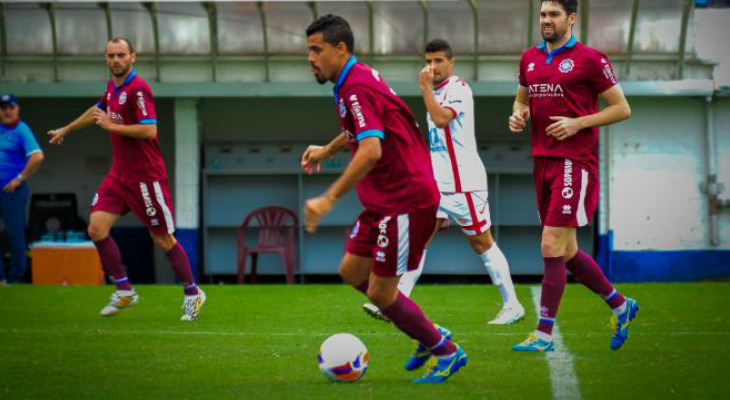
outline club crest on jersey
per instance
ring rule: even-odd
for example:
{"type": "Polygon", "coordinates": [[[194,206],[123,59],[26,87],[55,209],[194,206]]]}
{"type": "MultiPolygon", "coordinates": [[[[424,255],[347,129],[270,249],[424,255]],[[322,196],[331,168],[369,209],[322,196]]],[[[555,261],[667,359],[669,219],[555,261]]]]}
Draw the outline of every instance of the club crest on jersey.
{"type": "Polygon", "coordinates": [[[339,114],[340,118],[344,118],[346,115],[347,110],[344,101],[344,99],[340,98],[339,103],[339,114]]]}
{"type": "Polygon", "coordinates": [[[535,63],[533,62],[531,62],[528,66],[527,72],[531,72],[534,71],[535,63]]]}
{"type": "Polygon", "coordinates": [[[571,59],[565,59],[560,63],[559,68],[560,72],[566,74],[572,71],[575,65],[574,61],[571,59]]]}
{"type": "Polygon", "coordinates": [[[120,95],[119,100],[119,105],[121,105],[125,104],[127,99],[127,95],[126,92],[122,92],[120,95]]]}

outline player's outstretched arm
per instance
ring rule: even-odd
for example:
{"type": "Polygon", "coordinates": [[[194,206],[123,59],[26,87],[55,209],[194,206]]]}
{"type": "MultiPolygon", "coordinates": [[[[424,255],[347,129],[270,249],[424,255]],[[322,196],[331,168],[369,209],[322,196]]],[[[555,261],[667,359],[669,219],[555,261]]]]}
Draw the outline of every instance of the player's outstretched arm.
{"type": "Polygon", "coordinates": [[[305,203],[304,212],[307,232],[312,233],[316,230],[320,220],[331,211],[338,200],[357,185],[371,170],[376,164],[382,155],[381,139],[376,137],[370,137],[359,142],[358,149],[352,160],[343,173],[330,187],[323,195],[309,200],[305,203]]]}
{"type": "Polygon", "coordinates": [[[94,105],[88,109],[81,115],[69,124],[63,127],[57,129],[51,130],[47,133],[50,138],[49,141],[51,144],[60,145],[68,134],[76,130],[92,125],[94,122],[94,113],[98,106],[94,105]]]}
{"type": "Polygon", "coordinates": [[[631,110],[621,87],[617,84],[600,94],[600,98],[607,104],[602,110],[597,113],[577,118],[570,118],[562,116],[551,116],[550,119],[556,121],[545,130],[547,134],[553,136],[558,140],[564,140],[576,134],[583,129],[608,125],[616,123],[630,118],[631,114],[631,110]]]}
{"type": "Polygon", "coordinates": [[[321,162],[323,161],[332,159],[337,153],[343,149],[347,148],[347,136],[342,132],[329,143],[325,146],[311,145],[304,152],[301,159],[301,167],[309,174],[320,171],[321,167],[321,162]]]}
{"type": "Polygon", "coordinates": [[[530,117],[529,106],[529,94],[527,88],[520,85],[517,91],[515,100],[513,104],[513,112],[509,119],[509,130],[514,133],[519,133],[523,132],[530,117]]]}
{"type": "Polygon", "coordinates": [[[419,72],[419,85],[427,111],[436,126],[442,128],[448,124],[456,116],[452,110],[441,106],[433,93],[433,73],[431,67],[427,66],[419,72]]]}

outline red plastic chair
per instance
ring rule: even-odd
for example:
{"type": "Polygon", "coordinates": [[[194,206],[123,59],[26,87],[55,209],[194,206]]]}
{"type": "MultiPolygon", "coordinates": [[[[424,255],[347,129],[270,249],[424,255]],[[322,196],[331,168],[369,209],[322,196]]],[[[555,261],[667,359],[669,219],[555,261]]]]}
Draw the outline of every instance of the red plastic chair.
{"type": "Polygon", "coordinates": [[[294,284],[295,254],[295,235],[298,225],[298,218],[296,214],[287,208],[273,206],[256,209],[246,217],[243,223],[237,230],[237,261],[238,283],[244,284],[249,254],[252,259],[251,278],[252,282],[256,283],[258,253],[279,253],[286,270],[287,284],[294,284]],[[258,242],[256,246],[250,246],[245,243],[245,232],[252,220],[256,221],[256,225],[259,229],[258,242]]]}

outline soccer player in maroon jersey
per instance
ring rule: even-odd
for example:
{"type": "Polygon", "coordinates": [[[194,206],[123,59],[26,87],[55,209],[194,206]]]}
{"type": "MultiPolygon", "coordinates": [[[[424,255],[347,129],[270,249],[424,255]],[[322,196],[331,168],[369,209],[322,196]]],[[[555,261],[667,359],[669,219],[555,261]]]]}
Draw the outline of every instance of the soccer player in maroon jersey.
{"type": "Polygon", "coordinates": [[[518,351],[552,351],[554,347],[551,336],[557,312],[566,283],[566,271],[570,270],[579,282],[604,299],[612,310],[615,329],[610,342],[611,348],[615,350],[621,347],[627,338],[629,325],[639,309],[639,302],[622,296],[607,279],[598,264],[578,247],[576,230],[590,222],[597,207],[599,195],[598,164],[598,127],[615,123],[630,118],[631,110],[607,57],[598,51],[579,43],[571,32],[577,17],[577,0],[542,0],[539,24],[544,42],[523,52],[519,66],[519,84],[512,114],[509,119],[509,129],[515,133],[523,132],[528,120],[532,120],[532,155],[534,159],[534,176],[539,215],[543,228],[541,249],[544,261],[540,314],[537,330],[524,341],[511,349],[518,351]],[[602,110],[598,110],[599,97],[607,104],[602,110]]]}
{"type": "MultiPolygon", "coordinates": [[[[426,145],[412,112],[384,81],[378,72],[359,62],[353,54],[354,40],[349,24],[341,16],[326,15],[313,22],[306,31],[308,56],[312,73],[319,83],[333,82],[335,106],[342,132],[326,146],[309,146],[302,157],[302,167],[309,172],[319,170],[321,162],[330,158],[343,149],[351,148],[352,160],[342,174],[323,195],[307,200],[304,209],[307,232],[314,232],[322,218],[329,213],[344,194],[356,187],[359,199],[365,208],[354,225],[339,272],[343,280],[367,296],[398,328],[421,344],[425,352],[414,356],[420,361],[416,368],[431,360],[425,374],[414,382],[442,382],[466,364],[467,356],[463,349],[450,341],[450,332],[438,329],[424,314],[418,305],[398,290],[399,277],[407,271],[417,268],[425,246],[435,227],[439,194],[426,145]]],[[[414,369],[412,359],[406,365],[406,369],[414,369]]]]}
{"type": "Polygon", "coordinates": [[[132,43],[124,38],[114,38],[106,44],[106,63],[112,75],[105,93],[97,103],[68,125],[48,132],[52,144],[60,145],[70,132],[95,124],[110,133],[113,152],[113,164],[110,171],[101,184],[92,202],[88,231],[98,251],[104,271],[117,286],[108,305],[102,309],[101,315],[110,316],[138,302],[138,295],[131,286],[123,267],[120,251],[109,232],[117,220],[130,211],[147,227],[155,244],[164,251],[178,278],[184,286],[183,314],[181,320],[196,320],[205,299],[205,293],[195,284],[187,254],[174,237],[173,209],[167,174],[159,147],[154,98],[152,91],[146,81],[136,74],[134,67],[136,56],[132,43]]]}

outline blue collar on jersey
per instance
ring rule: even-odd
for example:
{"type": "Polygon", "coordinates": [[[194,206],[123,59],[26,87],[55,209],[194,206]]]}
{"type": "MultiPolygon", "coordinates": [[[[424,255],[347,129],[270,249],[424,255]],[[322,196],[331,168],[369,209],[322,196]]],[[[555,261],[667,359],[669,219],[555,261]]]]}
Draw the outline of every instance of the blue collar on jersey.
{"type": "Polygon", "coordinates": [[[544,40],[539,46],[538,44],[538,49],[544,50],[547,56],[546,64],[551,64],[552,60],[553,60],[554,56],[565,50],[566,48],[570,48],[574,47],[576,43],[578,43],[577,39],[572,35],[567,43],[551,52],[548,51],[546,42],[544,40]]]}
{"type": "Polygon", "coordinates": [[[119,90],[126,85],[130,83],[132,79],[136,76],[136,69],[132,69],[132,71],[120,86],[117,87],[115,84],[115,95],[118,94],[119,90]]]}
{"type": "Polygon", "coordinates": [[[337,105],[338,100],[339,96],[339,92],[346,78],[349,73],[351,68],[358,62],[356,56],[352,55],[339,75],[337,83],[334,88],[335,105],[337,105]]]}

